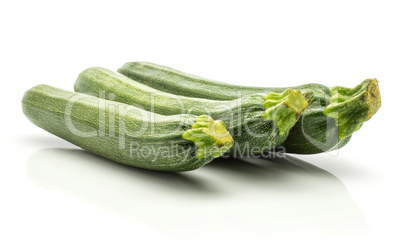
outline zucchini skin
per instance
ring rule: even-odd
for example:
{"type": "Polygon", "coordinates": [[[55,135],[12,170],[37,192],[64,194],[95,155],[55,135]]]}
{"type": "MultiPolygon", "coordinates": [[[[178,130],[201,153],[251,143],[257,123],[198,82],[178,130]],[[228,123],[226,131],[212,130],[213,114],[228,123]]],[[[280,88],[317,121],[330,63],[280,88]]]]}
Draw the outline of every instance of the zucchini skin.
{"type": "Polygon", "coordinates": [[[281,135],[271,120],[265,120],[263,116],[266,109],[263,105],[265,101],[264,94],[255,94],[229,101],[223,101],[194,98],[179,96],[157,90],[132,80],[123,75],[103,68],[96,67],[87,69],[79,75],[74,86],[75,91],[82,93],[94,95],[99,95],[105,92],[112,96],[115,101],[137,106],[159,114],[169,115],[187,113],[198,115],[206,114],[217,120],[222,120],[226,125],[228,130],[233,137],[236,145],[230,151],[230,155],[242,155],[246,153],[249,155],[259,154],[270,150],[282,144],[287,138],[289,131],[281,135]]]}
{"type": "Polygon", "coordinates": [[[235,85],[203,78],[195,75],[190,74],[168,67],[147,62],[128,62],[118,69],[118,72],[130,78],[143,84],[161,91],[184,96],[202,98],[216,100],[233,100],[245,95],[256,94],[281,93],[287,89],[299,90],[303,93],[314,91],[314,97],[320,98],[331,95],[329,88],[323,85],[313,83],[290,87],[283,88],[273,87],[256,87],[235,85]]]}
{"type": "Polygon", "coordinates": [[[347,144],[351,138],[350,136],[340,139],[339,138],[338,128],[335,123],[336,120],[323,114],[325,107],[318,105],[307,108],[300,119],[290,131],[288,138],[284,142],[282,146],[288,153],[303,154],[316,154],[341,148],[347,144]]]}
{"type": "Polygon", "coordinates": [[[194,142],[183,138],[182,134],[191,128],[197,117],[193,115],[182,115],[166,116],[154,114],[128,105],[91,96],[67,91],[44,85],[39,85],[28,90],[24,95],[22,102],[23,112],[31,122],[47,131],[89,151],[117,162],[145,169],[176,172],[194,170],[212,161],[214,157],[210,155],[203,158],[196,158],[197,147],[194,142]],[[153,150],[168,151],[162,154],[147,157],[147,152],[140,151],[153,150]],[[99,120],[105,115],[104,121],[99,120]],[[72,126],[77,133],[72,132],[72,126]]]}
{"type": "MultiPolygon", "coordinates": [[[[263,87],[241,86],[216,81],[203,78],[182,72],[172,68],[151,63],[145,62],[128,62],[118,69],[118,72],[130,78],[153,88],[179,95],[218,100],[230,100],[238,98],[241,95],[249,95],[255,93],[267,93],[274,92],[279,93],[283,92],[286,88],[263,87]]],[[[304,111],[296,124],[291,128],[287,138],[281,145],[281,150],[285,149],[286,153],[305,154],[316,154],[340,148],[346,145],[350,141],[351,135],[345,138],[339,139],[338,134],[338,129],[333,118],[327,117],[324,113],[325,108],[330,104],[331,93],[329,88],[323,85],[311,83],[288,88],[300,90],[302,93],[311,92],[315,93],[313,101],[308,108],[304,111]]]]}

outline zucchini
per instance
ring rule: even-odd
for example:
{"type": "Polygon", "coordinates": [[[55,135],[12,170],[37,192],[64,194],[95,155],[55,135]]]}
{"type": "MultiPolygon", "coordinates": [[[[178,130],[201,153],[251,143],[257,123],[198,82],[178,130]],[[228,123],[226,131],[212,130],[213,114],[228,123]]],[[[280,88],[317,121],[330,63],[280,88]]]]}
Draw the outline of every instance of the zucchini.
{"type": "Polygon", "coordinates": [[[91,152],[121,163],[145,169],[164,171],[189,171],[200,167],[225,153],[233,144],[233,140],[222,121],[214,121],[210,116],[204,115],[198,116],[187,114],[167,116],[155,114],[132,106],[79,93],[71,92],[45,85],[40,85],[27,90],[22,100],[23,111],[29,120],[39,127],[76,145],[91,152]]]}
{"type": "Polygon", "coordinates": [[[301,92],[289,89],[279,94],[275,93],[261,94],[254,94],[234,100],[228,101],[223,101],[194,98],[179,96],[159,91],[130,79],[124,75],[102,68],[88,68],[79,75],[74,86],[75,91],[88,94],[101,96],[107,92],[116,101],[137,106],[156,113],[167,115],[189,113],[197,115],[207,114],[213,118],[224,121],[228,130],[233,137],[236,145],[229,151],[233,155],[251,155],[263,153],[280,145],[287,138],[289,131],[297,121],[303,111],[307,107],[313,96],[312,93],[301,94],[301,92]]]}
{"type": "Polygon", "coordinates": [[[169,67],[159,65],[147,62],[128,62],[118,69],[118,72],[136,81],[161,91],[163,91],[178,95],[216,100],[233,100],[245,95],[254,94],[265,94],[273,92],[276,93],[281,93],[287,89],[299,90],[303,93],[314,91],[314,97],[318,98],[330,95],[330,91],[327,87],[320,84],[308,84],[297,86],[284,88],[270,87],[256,87],[235,85],[211,80],[182,72],[169,67]]]}
{"type": "MultiPolygon", "coordinates": [[[[311,104],[303,113],[300,119],[291,130],[288,137],[282,146],[288,153],[307,154],[319,153],[343,147],[350,139],[353,132],[358,130],[364,121],[366,121],[377,111],[381,104],[381,100],[378,87],[378,83],[376,79],[369,79],[364,81],[356,87],[352,89],[337,87],[329,88],[323,85],[317,84],[306,84],[289,88],[305,93],[310,91],[314,93],[314,98],[311,104]],[[367,95],[374,95],[368,101],[363,98],[362,94],[367,95]],[[362,112],[363,116],[357,116],[355,112],[362,112]],[[339,101],[344,101],[343,106],[336,103],[339,101]],[[342,96],[338,95],[340,89],[342,96]],[[343,119],[339,120],[339,117],[348,119],[343,119]]],[[[241,95],[247,95],[257,93],[282,93],[286,88],[240,86],[214,81],[189,74],[167,67],[155,64],[144,62],[129,62],[119,69],[118,72],[150,87],[175,94],[185,96],[192,96],[202,98],[218,100],[232,100],[237,98],[241,95]]]]}

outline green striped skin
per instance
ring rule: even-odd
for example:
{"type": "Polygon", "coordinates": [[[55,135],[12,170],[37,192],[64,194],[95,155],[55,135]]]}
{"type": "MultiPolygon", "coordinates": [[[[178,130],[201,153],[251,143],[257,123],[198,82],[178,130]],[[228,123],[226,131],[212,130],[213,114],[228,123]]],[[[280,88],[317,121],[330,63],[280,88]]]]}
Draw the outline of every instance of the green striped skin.
{"type": "MultiPolygon", "coordinates": [[[[80,147],[94,153],[121,163],[146,169],[164,171],[187,171],[196,169],[213,160],[217,155],[210,150],[204,151],[204,155],[197,155],[197,141],[211,141],[211,137],[204,134],[199,135],[199,139],[189,140],[185,139],[183,135],[188,132],[197,131],[199,127],[194,124],[203,117],[193,115],[177,115],[167,116],[155,114],[124,104],[84,94],[67,91],[44,85],[39,85],[27,91],[22,100],[23,111],[29,120],[39,127],[80,147]]],[[[224,134],[226,140],[219,141],[223,148],[230,148],[233,144],[233,139],[224,134]]],[[[218,123],[222,129],[222,124],[218,123]]]]}
{"type": "MultiPolygon", "coordinates": [[[[361,126],[360,121],[353,120],[357,116],[352,112],[366,110],[370,107],[372,112],[377,106],[368,107],[366,102],[361,103],[361,100],[354,99],[353,107],[346,107],[336,103],[339,99],[344,100],[333,93],[338,87],[331,88],[318,84],[306,84],[289,88],[301,90],[302,94],[310,91],[314,92],[314,97],[313,101],[310,105],[303,113],[300,119],[290,131],[288,137],[282,146],[288,153],[307,154],[319,153],[343,147],[350,139],[353,132],[358,130],[361,126]],[[338,126],[338,115],[346,115],[350,120],[340,128],[338,126]]],[[[283,92],[286,88],[253,87],[233,85],[203,78],[160,65],[144,62],[129,62],[119,69],[118,72],[148,86],[178,95],[191,96],[210,99],[221,100],[229,100],[237,98],[241,95],[245,95],[253,93],[283,92]]],[[[369,90],[365,86],[363,90],[369,90]]]]}
{"type": "MultiPolygon", "coordinates": [[[[258,154],[269,150],[280,145],[287,137],[289,130],[297,120],[290,126],[288,121],[282,123],[287,129],[280,134],[279,127],[274,127],[274,123],[279,122],[282,116],[281,112],[292,107],[295,101],[288,102],[285,100],[275,104],[279,109],[275,115],[264,115],[265,112],[269,112],[270,108],[264,108],[264,103],[281,96],[275,94],[267,95],[255,94],[229,101],[221,101],[179,96],[159,91],[132,80],[121,74],[102,68],[89,68],[81,73],[77,79],[74,87],[77,92],[95,95],[99,95],[105,92],[112,96],[113,100],[124,103],[137,106],[156,113],[167,115],[186,113],[198,115],[206,114],[217,120],[221,120],[225,122],[228,130],[235,140],[235,147],[231,149],[231,154],[235,155],[234,151],[249,148],[248,154],[258,154]],[[264,119],[269,117],[271,120],[264,119]]],[[[297,108],[293,113],[293,117],[298,117],[304,108],[309,105],[308,104],[297,108]]],[[[295,98],[306,100],[303,95],[298,93],[295,98]]]]}

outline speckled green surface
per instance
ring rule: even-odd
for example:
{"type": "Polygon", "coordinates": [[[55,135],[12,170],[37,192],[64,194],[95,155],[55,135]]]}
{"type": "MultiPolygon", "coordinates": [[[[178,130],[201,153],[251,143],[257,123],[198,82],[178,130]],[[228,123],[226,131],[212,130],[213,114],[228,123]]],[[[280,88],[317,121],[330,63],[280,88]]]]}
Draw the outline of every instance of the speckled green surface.
{"type": "MultiPolygon", "coordinates": [[[[87,95],[63,90],[45,85],[39,85],[27,91],[22,100],[23,111],[30,121],[47,131],[89,151],[121,163],[147,169],[165,171],[186,171],[198,168],[211,161],[220,154],[207,151],[197,156],[197,142],[207,138],[211,131],[204,133],[197,139],[187,140],[182,137],[184,133],[188,134],[195,130],[191,127],[196,123],[198,117],[194,115],[179,115],[167,116],[155,114],[124,104],[87,95]]],[[[206,144],[206,148],[212,147],[216,148],[215,142],[224,145],[219,153],[231,146],[233,142],[226,134],[226,139],[222,139],[214,135],[210,145],[206,144]]]]}
{"type": "MultiPolygon", "coordinates": [[[[226,125],[228,130],[235,140],[235,147],[231,149],[233,155],[255,154],[267,151],[280,145],[286,138],[288,134],[289,128],[293,126],[285,123],[287,129],[282,132],[282,135],[279,134],[280,127],[274,127],[274,122],[278,123],[283,116],[282,112],[286,107],[281,108],[269,121],[263,118],[264,114],[268,109],[263,105],[269,98],[262,94],[255,94],[246,96],[235,100],[227,101],[212,100],[179,96],[157,90],[132,80],[121,74],[102,68],[89,68],[82,72],[77,79],[74,88],[78,92],[96,95],[104,94],[111,97],[114,100],[131,105],[135,105],[159,114],[169,115],[185,113],[189,113],[197,115],[209,115],[216,120],[222,120],[226,125]]],[[[287,104],[292,104],[285,98],[276,105],[287,104]]],[[[305,100],[304,96],[300,94],[298,98],[305,100]]],[[[295,112],[292,117],[299,117],[295,112]]]]}

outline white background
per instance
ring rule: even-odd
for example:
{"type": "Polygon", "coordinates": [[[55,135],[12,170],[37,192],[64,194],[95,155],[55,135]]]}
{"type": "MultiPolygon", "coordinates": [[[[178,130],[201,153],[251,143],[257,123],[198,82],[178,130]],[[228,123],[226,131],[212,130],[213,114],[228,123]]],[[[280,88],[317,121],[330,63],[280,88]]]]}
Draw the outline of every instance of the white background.
{"type": "Polygon", "coordinates": [[[184,1],[35,1],[2,1],[0,5],[1,133],[0,196],[0,245],[174,245],[220,245],[224,243],[256,245],[267,243],[297,245],[343,244],[400,245],[402,169],[400,157],[400,113],[402,53],[402,19],[400,1],[202,1],[196,2],[184,1]],[[22,113],[20,100],[27,89],[42,83],[71,90],[78,74],[87,67],[100,66],[115,70],[128,61],[148,61],[169,66],[205,77],[237,84],[268,86],[282,86],[315,83],[353,87],[365,79],[376,77],[380,82],[382,106],[376,115],[355,134],[349,144],[339,151],[309,156],[292,156],[301,160],[291,163],[274,164],[270,162],[254,163],[217,161],[198,170],[177,174],[158,173],[122,166],[90,154],[40,129],[29,122],[22,113]]]}

